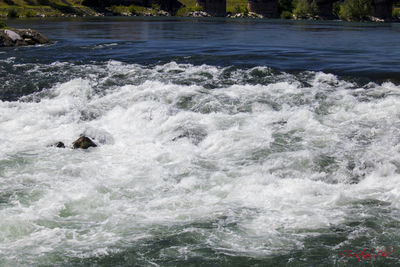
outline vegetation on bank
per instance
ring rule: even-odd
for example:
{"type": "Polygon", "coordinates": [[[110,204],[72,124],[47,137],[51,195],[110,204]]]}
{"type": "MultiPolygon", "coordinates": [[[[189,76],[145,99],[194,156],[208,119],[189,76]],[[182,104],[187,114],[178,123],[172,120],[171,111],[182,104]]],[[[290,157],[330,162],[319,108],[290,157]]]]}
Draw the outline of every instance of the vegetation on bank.
{"type": "Polygon", "coordinates": [[[18,17],[41,17],[76,16],[93,16],[97,14],[96,11],[82,4],[83,0],[0,0],[0,17],[9,17],[13,18],[18,17]]]}
{"type": "Polygon", "coordinates": [[[356,20],[356,21],[365,20],[370,16],[371,16],[371,2],[368,0],[345,0],[343,4],[343,5],[340,6],[340,10],[339,17],[345,20],[351,21],[356,20]]]}
{"type": "Polygon", "coordinates": [[[7,26],[5,22],[0,20],[0,29],[6,28],[7,26]]]}
{"type": "MultiPolygon", "coordinates": [[[[333,3],[332,12],[333,17],[343,20],[350,21],[358,21],[371,20],[372,13],[371,0],[345,0],[343,1],[337,1],[333,3]]],[[[281,15],[281,18],[286,19],[296,18],[299,19],[318,19],[318,8],[316,0],[311,1],[305,0],[279,0],[279,7],[281,15]]],[[[400,1],[394,5],[393,14],[393,18],[400,18],[400,1]],[[399,5],[397,8],[397,4],[399,5]]]]}
{"type": "Polygon", "coordinates": [[[395,6],[393,10],[393,15],[392,13],[393,18],[398,19],[400,20],[400,6],[398,7],[395,6]]]}
{"type": "MultiPolygon", "coordinates": [[[[12,18],[21,17],[48,17],[71,16],[96,16],[101,15],[98,10],[84,5],[86,0],[0,0],[0,17],[8,17],[12,18]]],[[[371,13],[371,0],[344,0],[333,3],[333,16],[339,19],[351,21],[357,21],[370,19],[371,13]]],[[[286,19],[318,19],[318,8],[316,0],[278,0],[279,10],[281,18],[286,19]]],[[[156,5],[149,7],[134,5],[125,6],[123,5],[114,5],[102,8],[101,13],[126,16],[139,15],[153,16],[154,15],[166,15],[166,13],[160,10],[160,6],[156,5]]],[[[247,5],[248,0],[227,0],[227,13],[233,15],[240,13],[246,16],[249,12],[247,5]]],[[[201,7],[196,6],[196,0],[178,0],[184,5],[173,15],[180,16],[188,16],[191,12],[202,11],[201,7]]],[[[395,4],[393,11],[393,18],[400,18],[400,1],[395,4]]]]}
{"type": "Polygon", "coordinates": [[[117,5],[112,5],[114,6],[106,7],[106,11],[110,12],[114,15],[130,16],[137,15],[156,15],[160,11],[160,7],[158,5],[154,5],[150,8],[136,5],[132,5],[128,6],[121,5],[115,6],[117,5]]]}
{"type": "MultiPolygon", "coordinates": [[[[226,10],[228,14],[248,13],[247,2],[249,1],[245,0],[227,0],[226,3],[226,10]]],[[[187,16],[189,13],[197,11],[202,11],[201,7],[196,6],[196,0],[179,0],[183,5],[178,11],[176,15],[179,16],[187,16]]]]}
{"type": "Polygon", "coordinates": [[[310,17],[312,18],[316,18],[318,15],[318,7],[315,0],[312,1],[311,4],[307,1],[309,0],[297,0],[297,3],[295,3],[295,7],[293,11],[293,15],[294,14],[296,18],[305,19],[310,17]]]}
{"type": "MultiPolygon", "coordinates": [[[[37,17],[44,16],[48,17],[65,16],[90,16],[99,15],[97,11],[85,5],[85,0],[0,0],[0,16],[5,17],[37,17]]],[[[160,10],[158,6],[147,7],[135,5],[113,5],[105,8],[103,11],[116,15],[157,15],[160,10]]],[[[233,14],[244,13],[244,14],[248,13],[247,4],[247,0],[227,0],[227,4],[226,8],[228,13],[233,14]]],[[[196,6],[196,0],[177,0],[184,5],[177,11],[176,16],[187,16],[190,12],[201,11],[201,7],[196,6]]]]}
{"type": "MultiPolygon", "coordinates": [[[[337,0],[333,5],[332,16],[338,19],[349,21],[356,21],[369,20],[372,14],[371,5],[371,0],[337,0]]],[[[318,19],[318,12],[319,12],[316,0],[278,0],[278,5],[280,17],[283,19],[318,19]]],[[[247,0],[227,0],[226,4],[227,6],[227,13],[234,14],[240,13],[245,14],[249,12],[247,8],[247,0]]],[[[179,15],[187,15],[189,12],[201,10],[202,9],[196,6],[196,0],[179,0],[184,6],[178,11],[179,15]]],[[[400,18],[400,1],[394,4],[393,15],[394,18],[400,18]]]]}

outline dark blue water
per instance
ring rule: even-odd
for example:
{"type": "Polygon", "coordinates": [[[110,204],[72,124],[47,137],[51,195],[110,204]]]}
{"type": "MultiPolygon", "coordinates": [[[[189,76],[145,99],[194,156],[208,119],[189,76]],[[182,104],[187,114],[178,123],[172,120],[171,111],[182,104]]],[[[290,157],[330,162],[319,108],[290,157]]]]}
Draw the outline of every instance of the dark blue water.
{"type": "Polygon", "coordinates": [[[42,32],[58,44],[38,49],[26,48],[8,50],[7,55],[15,55],[19,61],[47,63],[57,61],[78,62],[116,60],[130,63],[155,64],[169,62],[173,60],[179,63],[206,64],[224,66],[238,65],[255,66],[268,66],[279,70],[292,71],[314,70],[344,75],[400,80],[400,23],[360,23],[264,20],[201,19],[115,18],[102,18],[100,19],[81,19],[61,20],[57,19],[8,21],[9,26],[34,28],[42,32]],[[101,49],[95,49],[97,45],[119,44],[101,49]]]}
{"type": "Polygon", "coordinates": [[[0,49],[0,266],[379,266],[398,266],[400,257],[400,85],[400,24],[386,24],[268,20],[148,18],[97,18],[8,20],[9,26],[36,29],[52,39],[51,45],[0,49]],[[89,135],[99,146],[88,151],[77,151],[67,147],[81,134],[89,135]],[[66,143],[67,149],[56,149],[50,145],[59,141],[66,143]]]}

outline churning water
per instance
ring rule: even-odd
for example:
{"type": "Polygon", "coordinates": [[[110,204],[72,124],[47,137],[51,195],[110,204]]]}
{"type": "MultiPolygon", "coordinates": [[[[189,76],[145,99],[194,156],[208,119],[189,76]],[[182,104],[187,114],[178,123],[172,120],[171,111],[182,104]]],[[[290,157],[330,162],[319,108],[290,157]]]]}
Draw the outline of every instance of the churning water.
{"type": "Polygon", "coordinates": [[[14,22],[16,26],[31,25],[58,41],[53,45],[31,48],[3,49],[0,53],[0,266],[246,266],[304,266],[355,265],[360,262],[342,251],[392,250],[390,255],[367,259],[362,262],[378,266],[400,264],[400,163],[400,122],[399,49],[390,46],[399,40],[399,26],[393,23],[382,26],[332,23],[284,23],[279,21],[185,20],[111,20],[33,21],[14,22]],[[59,140],[70,145],[81,133],[91,137],[100,145],[85,151],[50,147],[59,140]],[[355,41],[360,47],[349,47],[355,41]]]}

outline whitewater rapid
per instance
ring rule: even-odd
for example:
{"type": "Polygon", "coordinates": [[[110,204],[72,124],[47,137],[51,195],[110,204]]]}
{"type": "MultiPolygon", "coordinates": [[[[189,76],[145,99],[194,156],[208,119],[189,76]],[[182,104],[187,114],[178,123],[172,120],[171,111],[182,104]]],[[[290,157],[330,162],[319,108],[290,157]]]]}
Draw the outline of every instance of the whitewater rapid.
{"type": "MultiPolygon", "coordinates": [[[[159,259],[172,258],[182,260],[193,257],[209,257],[205,249],[221,254],[260,258],[270,255],[281,255],[308,248],[308,240],[342,227],[347,228],[342,240],[325,247],[332,252],[331,259],[338,260],[345,247],[367,234],[370,246],[385,246],[400,235],[398,228],[400,201],[400,104],[400,87],[391,82],[362,84],[322,72],[304,72],[293,74],[278,72],[266,67],[244,68],[171,63],[149,66],[110,61],[102,64],[78,64],[57,62],[50,65],[22,64],[12,68],[27,68],[27,74],[59,79],[48,88],[18,97],[18,100],[0,101],[0,265],[31,265],[65,263],[69,258],[78,259],[101,257],[122,252],[132,247],[139,247],[144,263],[151,265],[159,259]],[[84,151],[50,147],[59,140],[69,146],[81,133],[90,136],[100,146],[84,151]],[[167,235],[179,236],[178,241],[169,243],[150,255],[146,254],[150,240],[159,240],[167,235]],[[379,217],[377,225],[350,223],[379,217]],[[389,239],[385,245],[380,237],[389,239]]],[[[10,78],[10,83],[19,83],[10,78]]]]}

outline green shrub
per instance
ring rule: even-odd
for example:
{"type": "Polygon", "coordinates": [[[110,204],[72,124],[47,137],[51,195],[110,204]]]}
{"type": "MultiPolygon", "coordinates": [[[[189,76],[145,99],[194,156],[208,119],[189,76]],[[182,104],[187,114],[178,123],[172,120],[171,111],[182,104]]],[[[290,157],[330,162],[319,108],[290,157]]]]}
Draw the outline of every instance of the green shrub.
{"type": "Polygon", "coordinates": [[[203,8],[201,6],[189,7],[181,6],[183,7],[179,8],[175,15],[176,16],[186,16],[191,12],[199,11],[203,11],[203,8]]]}
{"type": "Polygon", "coordinates": [[[241,7],[238,5],[236,5],[234,9],[234,13],[236,14],[241,13],[241,7]]]}
{"type": "Polygon", "coordinates": [[[0,29],[3,28],[7,27],[6,23],[5,22],[0,20],[0,29]]]}
{"type": "Polygon", "coordinates": [[[161,6],[158,4],[152,4],[152,9],[154,9],[158,11],[159,10],[161,10],[161,6]]]}
{"type": "Polygon", "coordinates": [[[248,15],[249,11],[247,6],[246,5],[243,9],[242,7],[242,12],[246,17],[248,15]]]}
{"type": "Polygon", "coordinates": [[[341,5],[340,10],[340,18],[350,21],[356,20],[357,21],[363,20],[368,17],[371,13],[371,1],[369,0],[345,0],[343,4],[341,5]]]}
{"type": "Polygon", "coordinates": [[[192,8],[189,8],[190,11],[203,11],[203,7],[201,6],[196,6],[192,8]]]}
{"type": "Polygon", "coordinates": [[[335,17],[339,18],[340,14],[340,6],[341,6],[339,1],[335,2],[332,5],[332,13],[335,17]]]}
{"type": "Polygon", "coordinates": [[[136,7],[134,5],[130,5],[132,6],[129,6],[129,12],[133,14],[137,14],[136,7]]]}
{"type": "Polygon", "coordinates": [[[8,13],[7,16],[11,18],[17,18],[18,16],[18,12],[16,8],[15,7],[11,7],[8,9],[8,13]]]}
{"type": "Polygon", "coordinates": [[[280,12],[283,13],[283,11],[287,11],[291,13],[292,12],[294,8],[294,3],[295,5],[294,1],[290,0],[278,0],[278,7],[280,12]]]}
{"type": "Polygon", "coordinates": [[[313,17],[319,16],[318,15],[319,11],[318,6],[316,2],[316,0],[313,0],[311,3],[309,11],[309,14],[313,17]]]}
{"type": "Polygon", "coordinates": [[[398,9],[394,8],[392,12],[393,17],[396,18],[400,19],[400,9],[398,9]]]}
{"type": "Polygon", "coordinates": [[[296,6],[293,12],[296,17],[299,18],[306,18],[309,16],[311,7],[307,0],[298,0],[296,4],[296,6]]]}
{"type": "Polygon", "coordinates": [[[293,18],[293,14],[290,12],[285,10],[283,11],[282,12],[280,17],[283,19],[291,19],[293,18]]]}
{"type": "Polygon", "coordinates": [[[36,15],[36,14],[33,10],[29,10],[25,12],[25,16],[28,17],[35,17],[36,15]]]}
{"type": "Polygon", "coordinates": [[[175,15],[178,16],[186,16],[188,12],[186,7],[180,7],[177,11],[175,15]]]}

